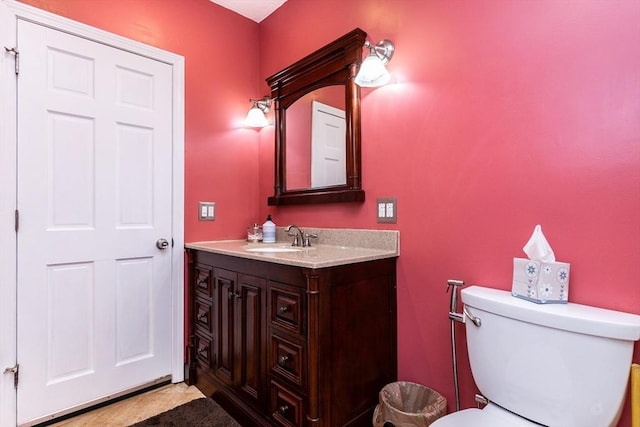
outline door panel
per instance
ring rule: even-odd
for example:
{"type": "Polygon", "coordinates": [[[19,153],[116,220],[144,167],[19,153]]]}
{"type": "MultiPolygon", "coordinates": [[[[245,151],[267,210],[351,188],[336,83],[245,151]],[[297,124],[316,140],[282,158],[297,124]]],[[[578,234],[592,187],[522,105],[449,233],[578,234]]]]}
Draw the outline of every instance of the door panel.
{"type": "Polygon", "coordinates": [[[235,309],[234,299],[237,276],[236,273],[216,268],[215,273],[215,293],[214,300],[216,301],[214,311],[215,320],[217,330],[214,336],[217,339],[215,355],[215,375],[221,380],[230,385],[234,384],[235,378],[234,368],[235,364],[234,349],[235,334],[234,325],[234,315],[235,309]]]}
{"type": "Polygon", "coordinates": [[[91,374],[93,370],[93,335],[84,325],[90,324],[94,317],[93,304],[93,265],[89,262],[64,265],[55,265],[47,267],[48,289],[46,305],[48,330],[46,335],[48,344],[47,353],[49,357],[47,369],[48,373],[46,380],[49,384],[61,383],[71,379],[91,374]],[[68,303],[71,299],[77,302],[77,309],[68,311],[68,303]]]}
{"type": "Polygon", "coordinates": [[[158,238],[171,239],[172,70],[170,65],[26,21],[17,22],[21,67],[18,83],[18,206],[21,221],[18,235],[17,354],[21,366],[18,393],[18,423],[29,422],[148,383],[171,373],[171,251],[156,248],[158,238]]]}
{"type": "Polygon", "coordinates": [[[116,365],[119,366],[130,363],[134,363],[142,359],[153,357],[153,337],[152,333],[153,315],[151,308],[153,304],[153,284],[151,280],[153,268],[153,260],[149,258],[127,260],[116,260],[116,266],[117,276],[115,284],[116,288],[116,303],[115,307],[116,327],[116,365]],[[130,327],[136,325],[135,329],[130,327]]]}
{"type": "Polygon", "coordinates": [[[314,100],[312,104],[312,143],[311,186],[313,188],[346,184],[346,130],[345,111],[326,105],[314,100]]]}
{"type": "Polygon", "coordinates": [[[240,297],[236,302],[237,311],[234,328],[237,332],[235,356],[240,362],[238,366],[239,372],[237,373],[239,393],[254,405],[259,406],[262,402],[265,386],[262,382],[263,372],[266,368],[266,356],[262,351],[266,334],[263,312],[265,305],[265,298],[266,280],[258,277],[239,274],[238,285],[240,297]]]}

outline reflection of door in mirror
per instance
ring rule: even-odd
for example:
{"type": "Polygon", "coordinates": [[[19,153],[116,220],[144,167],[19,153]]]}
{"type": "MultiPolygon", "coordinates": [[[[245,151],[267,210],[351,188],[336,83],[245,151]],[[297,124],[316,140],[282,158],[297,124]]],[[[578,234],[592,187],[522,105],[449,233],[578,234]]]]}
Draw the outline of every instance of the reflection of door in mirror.
{"type": "Polygon", "coordinates": [[[286,146],[286,190],[303,189],[336,185],[344,185],[346,181],[345,153],[346,149],[346,129],[344,124],[345,94],[343,85],[334,85],[321,88],[311,92],[300,98],[287,109],[286,146]],[[324,182],[317,185],[312,180],[312,165],[318,161],[322,164],[322,159],[317,159],[312,153],[312,106],[314,101],[342,111],[342,129],[326,128],[324,130],[327,135],[332,134],[339,139],[326,140],[324,146],[339,148],[341,154],[332,153],[331,157],[342,158],[340,167],[334,161],[330,161],[333,168],[341,168],[342,173],[334,172],[330,183],[324,182]],[[331,129],[333,132],[326,132],[331,129]]]}
{"type": "Polygon", "coordinates": [[[312,133],[311,144],[312,148],[311,177],[311,188],[325,187],[346,184],[346,155],[345,146],[346,132],[345,111],[313,100],[312,107],[312,133]]]}

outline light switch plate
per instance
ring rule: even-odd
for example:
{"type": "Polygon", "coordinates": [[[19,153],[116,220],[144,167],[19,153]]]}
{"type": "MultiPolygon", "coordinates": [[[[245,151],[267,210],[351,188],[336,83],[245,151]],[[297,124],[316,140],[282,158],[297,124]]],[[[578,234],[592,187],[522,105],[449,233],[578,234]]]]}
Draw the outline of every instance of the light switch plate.
{"type": "Polygon", "coordinates": [[[215,221],[215,202],[199,202],[199,206],[198,215],[200,221],[215,221]]]}
{"type": "Polygon", "coordinates": [[[378,198],[376,206],[377,214],[377,223],[397,223],[397,198],[378,198]]]}

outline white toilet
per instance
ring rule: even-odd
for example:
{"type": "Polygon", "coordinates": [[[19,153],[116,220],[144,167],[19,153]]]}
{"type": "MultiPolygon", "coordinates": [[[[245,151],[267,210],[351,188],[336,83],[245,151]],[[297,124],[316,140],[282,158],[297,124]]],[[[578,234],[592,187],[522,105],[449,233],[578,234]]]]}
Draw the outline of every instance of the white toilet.
{"type": "Polygon", "coordinates": [[[640,340],[640,316],[571,303],[540,305],[514,297],[509,292],[476,286],[472,286],[461,291],[466,313],[466,330],[469,358],[473,376],[480,391],[490,402],[484,409],[468,409],[450,414],[435,421],[431,427],[516,427],[520,426],[597,427],[615,426],[621,414],[631,365],[634,341],[640,340]],[[475,322],[471,321],[472,316],[480,320],[475,322]]]}

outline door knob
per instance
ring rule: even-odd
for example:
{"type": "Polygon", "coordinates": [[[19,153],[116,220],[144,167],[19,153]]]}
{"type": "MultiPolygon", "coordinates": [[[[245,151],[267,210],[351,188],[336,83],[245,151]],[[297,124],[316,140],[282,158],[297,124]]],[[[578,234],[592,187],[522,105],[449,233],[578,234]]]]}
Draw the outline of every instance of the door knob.
{"type": "Polygon", "coordinates": [[[156,244],[157,248],[163,250],[169,247],[169,243],[166,239],[162,238],[161,238],[157,240],[156,244]]]}

